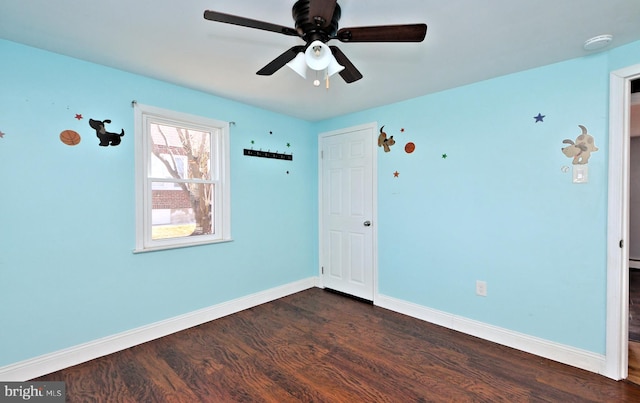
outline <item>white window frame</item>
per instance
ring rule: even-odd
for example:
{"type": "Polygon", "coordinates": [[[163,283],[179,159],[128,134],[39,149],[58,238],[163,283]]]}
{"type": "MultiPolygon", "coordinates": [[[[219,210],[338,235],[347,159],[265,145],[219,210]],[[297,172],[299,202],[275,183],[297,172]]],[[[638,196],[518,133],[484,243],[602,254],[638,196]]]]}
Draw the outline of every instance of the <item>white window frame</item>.
{"type": "Polygon", "coordinates": [[[208,118],[136,103],[134,103],[135,144],[136,224],[136,241],[134,253],[185,247],[231,241],[230,183],[229,132],[229,123],[208,118]],[[211,133],[211,178],[215,185],[214,210],[214,234],[153,240],[151,235],[152,227],[152,181],[155,179],[150,177],[152,140],[149,128],[152,123],[182,127],[211,133]]]}

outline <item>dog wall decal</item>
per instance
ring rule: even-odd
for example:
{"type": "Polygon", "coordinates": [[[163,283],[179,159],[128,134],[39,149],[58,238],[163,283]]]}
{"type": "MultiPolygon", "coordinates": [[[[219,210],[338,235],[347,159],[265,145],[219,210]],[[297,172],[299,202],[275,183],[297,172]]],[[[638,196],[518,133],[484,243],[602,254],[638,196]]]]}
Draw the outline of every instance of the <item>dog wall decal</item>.
{"type": "Polygon", "coordinates": [[[106,123],[111,123],[111,120],[107,119],[108,120],[101,121],[89,119],[89,124],[92,128],[96,130],[96,134],[100,141],[99,146],[116,146],[121,143],[121,139],[125,133],[123,128],[120,134],[107,132],[105,126],[106,123]]]}
{"type": "Polygon", "coordinates": [[[592,153],[598,151],[598,149],[595,145],[594,138],[588,132],[585,126],[581,125],[578,125],[582,133],[577,137],[575,142],[570,139],[563,140],[563,144],[568,144],[568,146],[561,149],[565,156],[573,159],[572,163],[575,165],[583,165],[587,164],[592,153]]]}
{"type": "Polygon", "coordinates": [[[378,147],[383,147],[385,152],[390,152],[390,146],[394,145],[395,143],[393,136],[388,137],[387,139],[387,134],[383,131],[384,127],[383,125],[380,129],[380,133],[378,139],[378,147]]]}

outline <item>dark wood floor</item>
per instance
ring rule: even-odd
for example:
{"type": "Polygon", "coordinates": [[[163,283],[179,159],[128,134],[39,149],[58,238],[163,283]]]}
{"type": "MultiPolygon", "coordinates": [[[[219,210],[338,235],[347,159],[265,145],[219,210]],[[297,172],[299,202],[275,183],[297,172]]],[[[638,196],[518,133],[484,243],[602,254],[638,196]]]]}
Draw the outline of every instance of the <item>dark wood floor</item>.
{"type": "Polygon", "coordinates": [[[640,343],[629,340],[628,357],[628,375],[627,380],[636,384],[640,384],[640,343]]]}
{"type": "Polygon", "coordinates": [[[68,401],[78,402],[402,402],[640,402],[640,386],[626,381],[617,382],[601,376],[459,333],[320,289],[314,288],[129,349],[39,378],[43,381],[66,381],[68,401]]]}

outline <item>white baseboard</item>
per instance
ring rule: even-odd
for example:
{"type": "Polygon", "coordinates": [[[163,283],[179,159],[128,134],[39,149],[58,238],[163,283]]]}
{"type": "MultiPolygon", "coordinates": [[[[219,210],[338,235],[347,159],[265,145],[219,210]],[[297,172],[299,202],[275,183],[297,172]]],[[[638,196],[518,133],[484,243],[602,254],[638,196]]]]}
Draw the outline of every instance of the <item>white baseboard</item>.
{"type": "Polygon", "coordinates": [[[598,354],[516,332],[459,316],[454,315],[383,295],[377,295],[374,302],[378,306],[454,330],[529,353],[599,374],[605,374],[605,356],[598,354]]]}
{"type": "Polygon", "coordinates": [[[317,276],[306,279],[246,296],[172,318],[92,341],[6,366],[0,368],[0,381],[25,381],[119,351],[183,330],[292,294],[301,291],[318,286],[317,276]]]}

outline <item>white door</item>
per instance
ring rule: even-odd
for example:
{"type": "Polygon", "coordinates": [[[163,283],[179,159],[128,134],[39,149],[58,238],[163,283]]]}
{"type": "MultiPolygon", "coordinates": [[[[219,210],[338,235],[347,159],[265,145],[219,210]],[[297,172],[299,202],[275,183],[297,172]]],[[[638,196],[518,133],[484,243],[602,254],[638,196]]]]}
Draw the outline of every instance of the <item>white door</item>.
{"type": "Polygon", "coordinates": [[[320,158],[319,162],[320,220],[320,257],[322,286],[365,299],[373,301],[376,276],[375,271],[376,260],[375,253],[376,232],[375,211],[376,202],[375,169],[376,146],[375,138],[376,122],[362,126],[321,134],[319,140],[320,158]]]}

